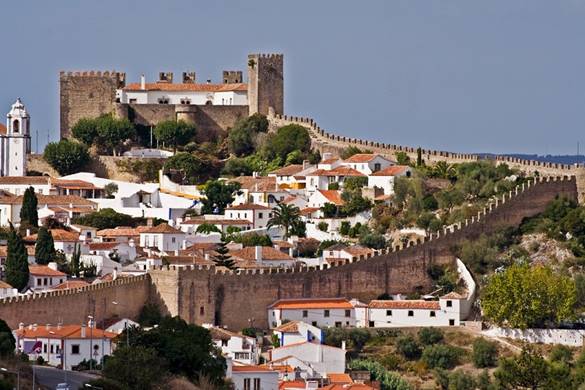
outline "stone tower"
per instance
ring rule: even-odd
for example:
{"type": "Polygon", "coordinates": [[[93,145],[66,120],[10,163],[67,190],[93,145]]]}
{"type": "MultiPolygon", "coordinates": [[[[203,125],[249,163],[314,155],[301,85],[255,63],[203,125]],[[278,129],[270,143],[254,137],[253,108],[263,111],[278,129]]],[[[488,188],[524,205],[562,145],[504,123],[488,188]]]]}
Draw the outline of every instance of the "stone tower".
{"type": "Polygon", "coordinates": [[[26,168],[27,156],[30,152],[31,145],[30,130],[30,117],[19,97],[7,115],[6,128],[6,134],[1,136],[0,145],[0,176],[22,176],[26,175],[26,168]]]}
{"type": "Polygon", "coordinates": [[[92,71],[88,72],[60,72],[60,129],[61,139],[70,137],[70,133],[71,129],[79,119],[86,117],[93,118],[113,111],[116,98],[116,89],[123,87],[125,84],[125,73],[115,72],[109,72],[92,71]]]}
{"type": "Polygon", "coordinates": [[[284,89],[283,66],[283,54],[250,54],[248,57],[248,93],[249,111],[250,115],[257,112],[267,115],[271,106],[276,114],[283,114],[284,108],[284,89]]]}

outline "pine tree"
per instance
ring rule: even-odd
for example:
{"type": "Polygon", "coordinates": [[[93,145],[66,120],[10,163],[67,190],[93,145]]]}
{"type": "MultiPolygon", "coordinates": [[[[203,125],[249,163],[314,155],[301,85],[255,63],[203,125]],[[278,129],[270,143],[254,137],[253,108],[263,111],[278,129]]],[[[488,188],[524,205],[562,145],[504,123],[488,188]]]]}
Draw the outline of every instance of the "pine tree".
{"type": "Polygon", "coordinates": [[[51,233],[46,227],[41,227],[38,232],[37,239],[35,247],[35,253],[36,263],[42,265],[46,265],[50,262],[54,260],[56,253],[54,245],[54,241],[51,233]]]}
{"type": "Polygon", "coordinates": [[[5,264],[5,269],[6,281],[15,288],[21,291],[28,285],[29,277],[28,256],[22,237],[17,233],[12,225],[10,225],[10,230],[7,249],[7,256],[5,264]]]}
{"type": "Polygon", "coordinates": [[[229,269],[235,269],[235,263],[229,254],[229,249],[227,248],[227,244],[223,236],[220,243],[217,246],[215,250],[217,254],[213,256],[212,260],[216,266],[221,266],[225,267],[229,269]]]}
{"type": "Polygon", "coordinates": [[[81,250],[80,246],[77,242],[75,245],[74,251],[71,258],[70,269],[70,274],[76,277],[79,277],[82,269],[81,262],[80,263],[81,250]]]}
{"type": "Polygon", "coordinates": [[[32,186],[25,190],[23,198],[22,207],[20,213],[21,226],[25,226],[38,227],[38,212],[37,208],[38,204],[38,200],[35,193],[34,189],[32,186]]]}

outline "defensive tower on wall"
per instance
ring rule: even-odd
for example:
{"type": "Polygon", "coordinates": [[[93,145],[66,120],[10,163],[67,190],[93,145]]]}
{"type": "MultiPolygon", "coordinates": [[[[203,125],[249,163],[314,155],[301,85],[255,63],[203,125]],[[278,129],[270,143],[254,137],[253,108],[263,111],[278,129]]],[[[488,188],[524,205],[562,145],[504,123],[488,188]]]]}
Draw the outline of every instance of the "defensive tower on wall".
{"type": "Polygon", "coordinates": [[[237,120],[256,112],[267,115],[271,106],[276,114],[283,114],[284,107],[283,68],[284,60],[282,54],[251,54],[248,59],[248,81],[244,80],[242,70],[224,70],[221,75],[221,82],[213,84],[210,79],[203,82],[196,81],[196,72],[189,70],[182,73],[182,77],[174,78],[173,72],[167,71],[159,72],[156,83],[147,83],[143,75],[139,83],[127,84],[125,73],[92,71],[86,72],[60,72],[60,128],[61,138],[69,138],[71,129],[80,118],[94,118],[104,114],[111,113],[119,117],[128,119],[137,125],[151,127],[164,120],[181,119],[193,123],[199,128],[198,137],[202,140],[207,140],[226,131],[234,125],[237,120]]]}

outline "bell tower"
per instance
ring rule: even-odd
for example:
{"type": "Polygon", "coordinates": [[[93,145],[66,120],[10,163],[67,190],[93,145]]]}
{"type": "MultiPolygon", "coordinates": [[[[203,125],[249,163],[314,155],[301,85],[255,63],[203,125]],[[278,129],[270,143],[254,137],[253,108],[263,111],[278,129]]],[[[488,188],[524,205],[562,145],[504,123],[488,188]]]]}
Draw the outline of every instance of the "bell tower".
{"type": "Polygon", "coordinates": [[[27,155],[31,150],[30,125],[30,117],[24,105],[18,97],[7,116],[6,129],[7,129],[5,137],[2,141],[1,147],[2,151],[1,172],[2,176],[22,176],[26,175],[26,169],[27,155]]]}

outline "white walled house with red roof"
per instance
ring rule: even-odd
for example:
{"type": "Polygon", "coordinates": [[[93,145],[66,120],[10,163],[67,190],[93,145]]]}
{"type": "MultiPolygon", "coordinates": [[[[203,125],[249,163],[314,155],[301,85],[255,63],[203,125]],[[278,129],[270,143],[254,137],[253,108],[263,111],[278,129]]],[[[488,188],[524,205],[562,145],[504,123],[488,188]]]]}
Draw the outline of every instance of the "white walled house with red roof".
{"type": "Polygon", "coordinates": [[[67,275],[64,273],[57,270],[57,263],[51,263],[48,265],[29,265],[29,281],[27,287],[34,292],[48,290],[52,289],[67,280],[67,275]]]}
{"type": "Polygon", "coordinates": [[[257,341],[255,338],[232,332],[219,327],[212,326],[207,328],[210,332],[213,343],[220,349],[225,357],[232,359],[232,361],[248,365],[254,365],[259,363],[260,351],[257,341]]]}
{"type": "Polygon", "coordinates": [[[268,314],[269,328],[272,329],[281,326],[285,320],[292,321],[302,321],[319,328],[326,327],[343,327],[363,325],[365,318],[365,309],[366,305],[356,300],[351,300],[344,298],[308,298],[306,299],[284,299],[276,301],[268,307],[268,314]]]}
{"type": "Polygon", "coordinates": [[[279,371],[268,368],[265,364],[261,366],[255,365],[240,365],[228,358],[226,361],[226,378],[231,379],[234,390],[278,390],[279,386],[279,371]]]}
{"type": "Polygon", "coordinates": [[[190,235],[198,234],[197,231],[198,227],[205,224],[215,225],[222,233],[226,233],[230,226],[237,228],[243,231],[252,229],[253,223],[246,219],[234,219],[226,218],[225,215],[220,215],[209,214],[201,216],[189,218],[178,222],[177,227],[182,231],[190,235]]]}
{"type": "Polygon", "coordinates": [[[408,166],[398,165],[394,165],[375,172],[368,176],[368,187],[373,188],[378,188],[382,189],[385,195],[394,195],[394,186],[395,178],[403,176],[407,177],[411,177],[412,173],[412,168],[408,166]]]}
{"type": "Polygon", "coordinates": [[[225,209],[224,215],[225,219],[232,220],[249,220],[252,224],[252,229],[262,229],[266,227],[270,218],[272,218],[272,208],[260,204],[248,203],[231,206],[225,209]]]}
{"type": "Polygon", "coordinates": [[[251,266],[260,267],[274,267],[285,268],[294,267],[296,260],[287,253],[273,247],[265,246],[255,246],[253,247],[246,247],[239,249],[230,251],[230,255],[236,262],[236,266],[241,267],[251,266]]]}
{"type": "Polygon", "coordinates": [[[158,225],[147,228],[140,231],[140,246],[143,248],[155,248],[162,252],[169,254],[182,249],[186,234],[180,230],[173,227],[166,223],[163,223],[158,225]]]}
{"type": "Polygon", "coordinates": [[[326,203],[330,203],[339,206],[343,206],[344,202],[341,196],[342,192],[338,190],[332,190],[320,189],[311,193],[308,200],[307,205],[310,208],[319,208],[323,207],[326,203]]]}
{"type": "Polygon", "coordinates": [[[46,176],[6,176],[4,177],[0,177],[0,190],[7,191],[15,195],[23,195],[26,190],[30,187],[34,188],[36,194],[50,195],[51,193],[52,186],[50,182],[50,177],[46,176]]]}
{"type": "Polygon", "coordinates": [[[273,334],[278,338],[280,347],[304,342],[323,343],[324,341],[324,332],[319,328],[302,321],[290,321],[272,330],[273,334]]]}
{"type": "Polygon", "coordinates": [[[329,184],[338,183],[342,188],[344,180],[348,177],[365,177],[365,174],[348,166],[339,166],[330,170],[317,169],[306,175],[306,187],[307,191],[326,190],[329,188],[329,184]]]}
{"type": "Polygon", "coordinates": [[[292,356],[308,364],[314,371],[316,375],[324,378],[331,373],[340,373],[345,372],[346,362],[346,352],[345,348],[340,348],[329,346],[324,344],[308,342],[291,344],[270,350],[270,361],[277,361],[292,356]]]}
{"type": "Polygon", "coordinates": [[[395,164],[394,162],[381,155],[377,154],[359,153],[361,154],[356,154],[342,161],[341,165],[354,169],[365,175],[369,175],[373,173],[384,169],[395,164]]]}

